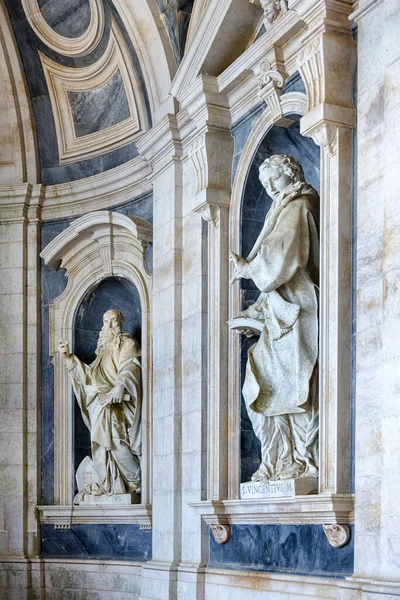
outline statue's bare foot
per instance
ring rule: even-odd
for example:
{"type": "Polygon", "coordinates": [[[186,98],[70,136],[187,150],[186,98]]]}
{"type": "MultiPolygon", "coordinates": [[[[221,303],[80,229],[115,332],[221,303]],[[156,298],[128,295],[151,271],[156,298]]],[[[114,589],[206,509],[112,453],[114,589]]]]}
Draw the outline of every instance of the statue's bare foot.
{"type": "Polygon", "coordinates": [[[270,481],[271,477],[269,472],[265,465],[262,463],[257,471],[252,475],[251,480],[251,481],[256,482],[267,483],[270,481]]]}
{"type": "Polygon", "coordinates": [[[290,465],[282,469],[276,476],[276,480],[283,480],[294,479],[299,478],[304,476],[304,470],[305,472],[304,466],[294,462],[290,465]]]}
{"type": "Polygon", "coordinates": [[[301,476],[301,477],[305,477],[318,478],[318,468],[312,465],[307,465],[307,466],[304,472],[301,476]]]}

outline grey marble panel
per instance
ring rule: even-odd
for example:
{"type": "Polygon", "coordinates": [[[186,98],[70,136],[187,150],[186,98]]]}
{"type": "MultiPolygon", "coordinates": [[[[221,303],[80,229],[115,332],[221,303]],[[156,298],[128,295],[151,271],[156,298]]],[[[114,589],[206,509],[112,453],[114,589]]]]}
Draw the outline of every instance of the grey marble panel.
{"type": "Polygon", "coordinates": [[[109,82],[97,89],[84,92],[73,92],[69,91],[68,95],[74,122],[76,136],[81,137],[107,128],[123,121],[130,117],[130,112],[124,84],[121,75],[118,70],[109,82]]]}
{"type": "Polygon", "coordinates": [[[264,33],[266,33],[266,29],[264,24],[263,24],[260,29],[257,35],[256,40],[256,41],[261,38],[264,33]]]}
{"type": "Polygon", "coordinates": [[[231,126],[231,132],[234,139],[234,152],[232,170],[232,182],[236,174],[237,167],[245,145],[253,127],[256,121],[267,107],[264,102],[260,101],[260,102],[231,126]]]}
{"type": "Polygon", "coordinates": [[[177,65],[180,61],[180,50],[179,42],[178,21],[177,13],[178,9],[178,0],[156,0],[158,6],[163,20],[164,25],[168,33],[177,65]]]}
{"type": "MultiPolygon", "coordinates": [[[[43,170],[55,168],[59,169],[59,157],[54,119],[49,97],[47,94],[32,98],[33,111],[35,118],[37,137],[41,167],[43,170]]],[[[47,184],[42,177],[42,183],[47,184]]]]}
{"type": "Polygon", "coordinates": [[[90,9],[89,0],[69,0],[66,2],[63,0],[38,0],[39,7],[44,18],[54,31],[63,36],[72,38],[81,36],[88,28],[90,21],[90,9]]]}
{"type": "Polygon", "coordinates": [[[55,529],[53,525],[41,525],[41,554],[43,558],[69,558],[73,557],[83,559],[88,558],[143,561],[151,560],[152,552],[152,532],[147,530],[141,530],[139,525],[101,525],[90,524],[86,525],[75,525],[69,530],[55,529]]]}
{"type": "MultiPolygon", "coordinates": [[[[42,262],[41,273],[41,498],[42,504],[53,504],[54,500],[54,369],[49,354],[49,306],[65,289],[67,282],[64,269],[55,270],[48,267],[42,262]]],[[[45,223],[42,227],[42,234],[41,245],[42,249],[62,231],[70,225],[70,219],[45,223]]]]}
{"type": "Polygon", "coordinates": [[[321,525],[232,525],[231,530],[231,539],[224,545],[217,544],[210,532],[210,564],[214,567],[228,568],[314,576],[343,577],[351,575],[354,569],[354,555],[353,530],[352,526],[350,542],[341,548],[333,548],[328,541],[321,525]]]}

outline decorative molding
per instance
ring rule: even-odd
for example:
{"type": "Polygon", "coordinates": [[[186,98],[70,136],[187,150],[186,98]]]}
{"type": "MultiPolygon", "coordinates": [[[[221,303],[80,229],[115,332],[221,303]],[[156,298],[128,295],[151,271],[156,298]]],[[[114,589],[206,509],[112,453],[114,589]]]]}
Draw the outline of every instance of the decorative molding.
{"type": "Polygon", "coordinates": [[[0,179],[2,184],[17,185],[27,182],[34,184],[38,181],[38,169],[39,161],[37,153],[35,129],[33,114],[20,55],[18,51],[14,33],[5,5],[3,1],[0,5],[0,87],[1,91],[0,104],[0,179]]]}
{"type": "Polygon", "coordinates": [[[207,222],[211,224],[216,228],[220,227],[219,226],[219,214],[220,208],[218,204],[208,203],[210,202],[205,201],[195,208],[194,207],[193,211],[198,214],[207,222]]]}
{"type": "Polygon", "coordinates": [[[137,146],[140,153],[147,161],[151,166],[152,170],[151,179],[157,177],[172,161],[176,160],[180,161],[182,157],[182,142],[176,116],[169,114],[137,141],[137,146]]]}
{"type": "Polygon", "coordinates": [[[151,529],[152,523],[152,509],[151,505],[139,504],[134,505],[114,505],[92,506],[76,505],[54,506],[38,506],[37,508],[41,524],[50,524],[60,529],[70,529],[72,525],[81,524],[139,524],[144,529],[151,529]]]}
{"type": "Polygon", "coordinates": [[[293,123],[292,119],[283,118],[283,109],[280,101],[284,83],[284,78],[278,69],[274,69],[271,64],[267,59],[264,59],[254,71],[257,75],[258,85],[258,95],[267,105],[270,112],[271,118],[274,124],[283,127],[288,127],[293,123]]]}
{"type": "Polygon", "coordinates": [[[199,136],[193,143],[189,148],[188,155],[194,168],[196,176],[197,188],[197,193],[199,193],[207,187],[208,181],[208,175],[207,158],[205,144],[205,136],[199,136]]]}
{"type": "Polygon", "coordinates": [[[334,524],[327,525],[323,523],[323,529],[329,542],[332,547],[337,548],[343,547],[349,541],[350,535],[350,530],[348,525],[334,524]]]}
{"type": "Polygon", "coordinates": [[[317,124],[317,125],[306,131],[302,128],[302,133],[307,136],[313,139],[314,142],[320,147],[327,150],[329,154],[333,154],[336,152],[337,146],[338,131],[339,127],[335,124],[327,122],[321,122],[317,124]]]}
{"type": "Polygon", "coordinates": [[[327,527],[340,525],[341,527],[354,522],[354,495],[321,494],[319,495],[302,496],[291,498],[252,500],[237,500],[193,502],[189,504],[202,519],[210,526],[214,525],[281,524],[318,524],[327,527]]]}
{"type": "Polygon", "coordinates": [[[285,72],[289,75],[296,71],[297,67],[294,59],[301,48],[301,41],[297,34],[303,26],[298,14],[294,11],[290,11],[275,26],[264,34],[240,56],[227,67],[218,77],[218,84],[219,90],[229,93],[237,87],[248,75],[248,71],[255,70],[257,65],[266,58],[271,62],[276,55],[276,47],[279,47],[279,53],[285,66],[285,72]],[[280,48],[280,40],[286,41],[292,37],[290,44],[285,43],[284,47],[280,48]]]}
{"type": "Polygon", "coordinates": [[[324,87],[321,79],[323,76],[323,70],[321,50],[322,38],[318,36],[307,44],[299,53],[297,59],[297,66],[306,88],[308,101],[308,111],[312,110],[314,107],[323,102],[324,98],[324,87]]]}
{"type": "Polygon", "coordinates": [[[213,534],[214,540],[219,544],[223,544],[227,543],[230,539],[231,535],[231,529],[229,525],[215,524],[209,526],[213,534]]]}
{"type": "Polygon", "coordinates": [[[52,50],[64,56],[73,57],[85,56],[94,50],[102,38],[105,22],[103,0],[89,0],[91,16],[89,25],[87,29],[81,36],[75,37],[66,37],[59,34],[47,23],[42,14],[37,0],[22,0],[22,5],[28,21],[37,36],[52,50]]]}
{"type": "Polygon", "coordinates": [[[258,79],[258,88],[260,92],[264,88],[267,84],[272,83],[276,87],[282,89],[284,82],[283,77],[280,72],[276,69],[274,69],[269,61],[265,59],[261,63],[259,68],[258,79]]]}
{"type": "Polygon", "coordinates": [[[349,19],[357,22],[361,20],[368,12],[381,2],[381,0],[360,0],[359,6],[349,15],[349,19]]]}
{"type": "Polygon", "coordinates": [[[142,430],[143,436],[142,475],[142,504],[149,504],[151,500],[151,426],[152,404],[151,279],[145,268],[144,246],[152,240],[152,225],[142,219],[106,211],[98,211],[84,216],[76,220],[45,247],[41,254],[45,264],[53,268],[65,268],[68,280],[66,288],[50,309],[49,348],[50,355],[54,357],[54,451],[55,475],[54,486],[55,504],[67,507],[73,498],[72,464],[73,398],[72,389],[60,355],[55,350],[55,343],[61,339],[67,340],[72,348],[74,315],[81,299],[94,286],[107,276],[112,275],[125,278],[133,282],[139,293],[142,309],[142,369],[143,387],[142,430]]]}
{"type": "Polygon", "coordinates": [[[123,146],[137,138],[138,135],[147,129],[147,116],[141,86],[125,43],[117,25],[113,19],[108,46],[100,59],[87,67],[75,68],[66,67],[53,61],[43,54],[39,52],[42,65],[48,86],[56,130],[60,165],[83,160],[97,156],[123,146]],[[87,135],[77,137],[68,92],[87,92],[97,90],[109,82],[118,71],[123,82],[130,115],[127,119],[106,128],[87,135]]]}
{"type": "Polygon", "coordinates": [[[149,180],[151,169],[142,156],[140,156],[115,168],[84,179],[50,186],[24,184],[8,186],[0,186],[0,221],[10,221],[24,219],[38,219],[44,221],[80,215],[89,211],[103,210],[107,208],[127,202],[152,191],[152,186],[149,180]]]}

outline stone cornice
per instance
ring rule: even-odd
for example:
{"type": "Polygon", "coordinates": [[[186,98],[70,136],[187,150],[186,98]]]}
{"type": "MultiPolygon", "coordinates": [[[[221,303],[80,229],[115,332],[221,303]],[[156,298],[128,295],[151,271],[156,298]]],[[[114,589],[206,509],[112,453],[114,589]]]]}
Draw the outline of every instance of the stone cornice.
{"type": "Polygon", "coordinates": [[[20,222],[39,219],[42,205],[44,200],[44,188],[41,184],[33,185],[27,183],[13,186],[4,186],[0,187],[0,222],[20,222]]]}
{"type": "Polygon", "coordinates": [[[152,519],[152,506],[139,504],[123,506],[119,505],[95,506],[86,506],[82,505],[78,506],[38,506],[37,508],[41,524],[50,524],[60,529],[70,529],[72,525],[79,524],[139,524],[142,528],[151,529],[152,519]]]}
{"type": "Polygon", "coordinates": [[[137,146],[140,153],[148,162],[152,169],[152,179],[163,170],[172,162],[181,159],[182,155],[182,144],[176,116],[177,115],[169,114],[148,132],[137,142],[137,146]]]}
{"type": "Polygon", "coordinates": [[[356,9],[350,14],[348,18],[353,21],[357,22],[361,19],[372,9],[382,1],[380,0],[360,0],[356,9]]]}
{"type": "Polygon", "coordinates": [[[30,220],[36,218],[43,221],[63,218],[80,215],[89,211],[102,210],[126,202],[146,193],[151,190],[151,184],[148,178],[151,173],[151,168],[141,156],[136,158],[116,168],[91,177],[71,182],[49,186],[25,184],[0,187],[0,221],[11,221],[26,218],[30,220]]]}
{"type": "Polygon", "coordinates": [[[194,509],[195,513],[202,516],[207,525],[224,524],[346,524],[352,523],[354,519],[354,498],[352,494],[345,495],[321,494],[319,495],[301,496],[293,498],[254,500],[237,500],[190,502],[189,506],[194,509]]]}

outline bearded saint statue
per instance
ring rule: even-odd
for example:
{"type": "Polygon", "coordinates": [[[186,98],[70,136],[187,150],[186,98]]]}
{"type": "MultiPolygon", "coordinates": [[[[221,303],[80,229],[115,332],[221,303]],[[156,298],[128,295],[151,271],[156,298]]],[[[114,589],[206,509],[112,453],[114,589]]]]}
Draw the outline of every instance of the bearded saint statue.
{"type": "MultiPolygon", "coordinates": [[[[261,464],[251,480],[263,482],[306,477],[316,478],[318,473],[318,318],[319,252],[319,196],[315,189],[306,183],[301,165],[292,156],[274,155],[262,162],[259,172],[260,181],[273,201],[257,240],[246,260],[233,252],[230,258],[234,265],[232,282],[241,278],[252,279],[261,293],[255,303],[238,316],[259,322],[260,338],[249,350],[245,378],[242,392],[254,431],[261,443],[261,464]]],[[[245,325],[243,332],[250,337],[245,325]]]]}
{"type": "Polygon", "coordinates": [[[96,353],[97,357],[91,365],[87,365],[69,351],[68,343],[60,340],[59,351],[64,359],[84,422],[90,432],[93,465],[98,477],[99,483],[88,484],[85,492],[96,496],[135,493],[140,493],[141,420],[141,377],[140,350],[138,342],[130,335],[122,332],[123,316],[118,310],[108,310],[103,317],[103,326],[100,333],[96,353]]]}

